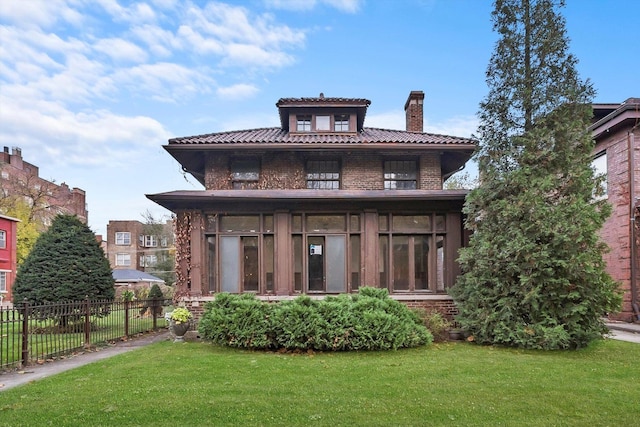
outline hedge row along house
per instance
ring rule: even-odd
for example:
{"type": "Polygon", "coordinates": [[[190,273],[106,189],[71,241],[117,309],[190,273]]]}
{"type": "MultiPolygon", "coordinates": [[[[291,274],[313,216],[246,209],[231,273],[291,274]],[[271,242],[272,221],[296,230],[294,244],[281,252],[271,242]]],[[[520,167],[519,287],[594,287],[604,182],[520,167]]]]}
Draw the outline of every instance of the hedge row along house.
{"type": "Polygon", "coordinates": [[[219,292],[251,292],[266,300],[288,299],[299,294],[320,295],[356,292],[362,286],[387,288],[392,296],[412,306],[436,307],[446,313],[453,313],[455,307],[447,292],[460,272],[456,261],[458,249],[466,242],[462,211],[467,190],[443,190],[443,181],[463,167],[474,151],[477,141],[467,138],[423,133],[423,91],[412,91],[405,104],[406,131],[365,127],[365,118],[370,101],[366,99],[325,97],[281,98],[277,104],[281,127],[244,130],[174,138],[164,148],[206,189],[193,191],[174,191],[146,196],[176,214],[177,282],[181,294],[197,313],[199,304],[219,292]]]}

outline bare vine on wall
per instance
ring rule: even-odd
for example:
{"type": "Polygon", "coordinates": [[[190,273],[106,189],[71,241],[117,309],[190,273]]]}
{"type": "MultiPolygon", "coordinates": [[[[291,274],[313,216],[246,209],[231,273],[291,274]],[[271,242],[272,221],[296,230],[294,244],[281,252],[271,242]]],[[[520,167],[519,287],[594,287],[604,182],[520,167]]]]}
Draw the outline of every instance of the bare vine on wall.
{"type": "Polygon", "coordinates": [[[192,217],[193,213],[189,211],[178,212],[175,222],[174,220],[176,247],[176,282],[177,288],[176,295],[182,292],[188,292],[190,288],[191,260],[191,236],[193,224],[192,223],[192,217]]]}

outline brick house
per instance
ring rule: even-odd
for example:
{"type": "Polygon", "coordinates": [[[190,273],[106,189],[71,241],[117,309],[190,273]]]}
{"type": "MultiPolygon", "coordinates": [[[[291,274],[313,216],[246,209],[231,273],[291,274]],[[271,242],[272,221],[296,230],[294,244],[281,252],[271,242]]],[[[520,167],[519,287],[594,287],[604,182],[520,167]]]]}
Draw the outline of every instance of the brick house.
{"type": "Polygon", "coordinates": [[[473,139],[423,133],[423,91],[412,91],[405,104],[406,131],[365,128],[365,117],[370,101],[366,99],[325,97],[283,98],[276,103],[281,123],[280,127],[224,132],[170,139],[164,147],[203,186],[205,190],[168,192],[146,196],[176,214],[177,282],[180,292],[197,313],[200,302],[219,292],[252,292],[266,300],[287,299],[299,294],[320,295],[356,292],[361,285],[387,288],[391,296],[410,305],[435,307],[451,315],[455,307],[447,291],[458,275],[457,252],[467,239],[461,211],[467,191],[461,190],[443,190],[443,181],[462,168],[477,146],[473,139]]]}
{"type": "Polygon", "coordinates": [[[18,219],[10,217],[4,215],[0,215],[0,306],[8,305],[12,299],[12,294],[11,290],[17,271],[17,229],[18,219]]]}
{"type": "MultiPolygon", "coordinates": [[[[105,253],[113,270],[135,270],[155,274],[160,270],[164,273],[173,273],[165,270],[167,264],[173,266],[173,253],[175,249],[172,220],[168,220],[163,224],[145,224],[136,220],[110,220],[107,226],[107,240],[105,246],[105,253]]],[[[162,280],[172,283],[173,274],[164,274],[162,280]]]]}
{"type": "Polygon", "coordinates": [[[616,104],[593,104],[594,118],[590,127],[595,141],[593,165],[598,172],[606,175],[606,197],[613,207],[613,213],[602,228],[601,235],[611,250],[605,257],[609,274],[617,281],[621,283],[621,288],[624,292],[622,312],[616,316],[619,320],[632,321],[640,321],[640,310],[638,298],[638,291],[640,239],[640,202],[640,117],[640,98],[629,98],[625,102],[616,104]]]}
{"type": "Polygon", "coordinates": [[[85,190],[77,188],[71,188],[64,182],[58,185],[39,176],[39,167],[22,159],[22,149],[15,147],[10,150],[5,146],[0,156],[0,198],[17,197],[28,201],[33,210],[36,219],[46,227],[50,225],[54,217],[59,214],[76,215],[80,221],[86,224],[88,219],[85,190]]]}

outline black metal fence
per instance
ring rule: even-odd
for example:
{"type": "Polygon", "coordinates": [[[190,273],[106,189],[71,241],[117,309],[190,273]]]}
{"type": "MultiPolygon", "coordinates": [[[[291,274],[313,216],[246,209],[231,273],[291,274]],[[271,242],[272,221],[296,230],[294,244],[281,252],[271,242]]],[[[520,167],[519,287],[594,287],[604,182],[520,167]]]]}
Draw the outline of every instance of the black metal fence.
{"type": "Polygon", "coordinates": [[[22,367],[32,363],[42,363],[81,350],[128,338],[134,335],[166,327],[167,323],[163,315],[173,301],[162,299],[148,299],[129,301],[93,301],[89,300],[41,305],[21,304],[13,308],[0,308],[0,370],[22,367]]]}

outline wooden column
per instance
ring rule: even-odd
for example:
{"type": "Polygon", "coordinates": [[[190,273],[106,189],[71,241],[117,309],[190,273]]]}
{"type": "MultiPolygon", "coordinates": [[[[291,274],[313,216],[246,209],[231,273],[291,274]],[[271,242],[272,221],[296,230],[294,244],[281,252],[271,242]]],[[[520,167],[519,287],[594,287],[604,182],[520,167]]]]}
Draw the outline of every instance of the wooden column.
{"type": "Polygon", "coordinates": [[[378,260],[378,214],[374,211],[365,211],[362,238],[363,255],[362,272],[362,281],[361,286],[379,287],[378,260]]]}
{"type": "Polygon", "coordinates": [[[275,261],[274,270],[274,282],[276,295],[290,295],[293,291],[293,268],[292,261],[293,257],[292,250],[290,219],[290,214],[287,212],[276,212],[274,215],[274,225],[275,229],[274,244],[274,255],[275,261]]]}

